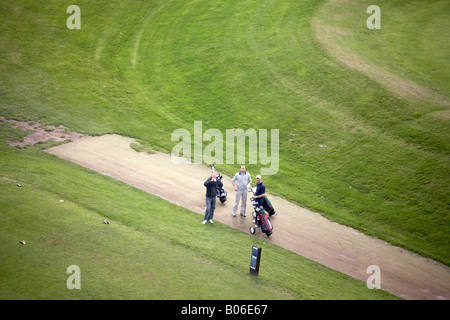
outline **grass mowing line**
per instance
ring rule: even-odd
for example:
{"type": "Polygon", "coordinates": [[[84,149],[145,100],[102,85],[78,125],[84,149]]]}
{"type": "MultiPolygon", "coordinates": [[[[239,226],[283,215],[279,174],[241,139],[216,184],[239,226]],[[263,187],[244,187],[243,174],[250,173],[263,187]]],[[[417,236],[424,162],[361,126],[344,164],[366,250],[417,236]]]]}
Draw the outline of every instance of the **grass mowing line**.
{"type": "Polygon", "coordinates": [[[151,13],[147,14],[144,14],[145,18],[145,20],[142,26],[137,33],[133,45],[133,49],[130,55],[131,57],[131,64],[135,69],[136,65],[138,56],[138,52],[140,45],[142,34],[145,29],[146,29],[148,24],[156,14],[160,12],[167,4],[170,0],[167,0],[162,4],[155,10],[151,10],[151,13]]]}

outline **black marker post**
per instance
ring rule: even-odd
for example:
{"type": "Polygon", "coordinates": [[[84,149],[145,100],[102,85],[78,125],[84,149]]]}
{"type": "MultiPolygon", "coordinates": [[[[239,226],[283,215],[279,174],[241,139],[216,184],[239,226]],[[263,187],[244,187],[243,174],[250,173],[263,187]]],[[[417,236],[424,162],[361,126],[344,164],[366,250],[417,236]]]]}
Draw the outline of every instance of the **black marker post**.
{"type": "Polygon", "coordinates": [[[262,248],[258,246],[253,246],[252,248],[252,252],[250,268],[250,274],[256,276],[258,276],[259,272],[260,260],[261,256],[261,252],[262,248]]]}

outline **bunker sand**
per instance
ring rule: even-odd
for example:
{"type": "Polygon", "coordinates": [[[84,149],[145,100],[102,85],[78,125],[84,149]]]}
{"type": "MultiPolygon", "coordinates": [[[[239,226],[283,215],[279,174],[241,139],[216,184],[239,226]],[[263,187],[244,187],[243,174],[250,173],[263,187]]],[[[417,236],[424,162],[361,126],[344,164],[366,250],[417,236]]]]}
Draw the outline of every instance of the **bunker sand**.
{"type": "MultiPolygon", "coordinates": [[[[269,239],[258,228],[256,235],[268,241],[329,267],[366,282],[371,274],[365,272],[370,265],[377,265],[381,272],[381,288],[406,299],[450,299],[450,268],[442,264],[418,255],[329,220],[316,213],[300,207],[279,197],[267,194],[278,213],[271,218],[275,231],[269,239]]],[[[169,155],[162,153],[151,154],[135,151],[129,146],[136,140],[118,135],[105,135],[98,137],[88,137],[69,143],[47,149],[49,153],[122,181],[184,207],[199,213],[199,226],[203,217],[205,206],[205,188],[202,183],[210,176],[210,169],[203,165],[191,164],[175,164],[169,155]],[[183,188],[180,188],[180,179],[183,179],[183,188]],[[184,194],[188,189],[189,195],[184,194]]],[[[247,217],[231,216],[234,194],[230,177],[223,176],[224,185],[228,192],[227,201],[223,204],[217,201],[214,219],[244,232],[249,232],[249,227],[253,225],[252,208],[250,200],[247,205],[247,217]]]]}

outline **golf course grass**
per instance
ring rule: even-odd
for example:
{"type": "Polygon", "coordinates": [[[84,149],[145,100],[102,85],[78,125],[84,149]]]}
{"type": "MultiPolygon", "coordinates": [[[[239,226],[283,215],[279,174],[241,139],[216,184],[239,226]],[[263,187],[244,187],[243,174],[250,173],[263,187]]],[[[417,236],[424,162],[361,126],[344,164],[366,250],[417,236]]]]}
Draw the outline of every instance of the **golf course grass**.
{"type": "MultiPolygon", "coordinates": [[[[448,1],[302,1],[205,1],[76,1],[81,10],[81,29],[69,30],[66,25],[68,4],[57,1],[1,1],[0,5],[0,116],[65,126],[72,130],[93,135],[115,133],[135,138],[148,150],[171,151],[175,144],[170,138],[173,131],[182,127],[193,133],[194,121],[202,121],[204,131],[215,127],[225,134],[226,129],[280,129],[278,174],[264,177],[267,190],[331,219],[449,265],[450,261],[449,162],[449,40],[445,33],[450,22],[448,1]],[[374,3],[381,8],[381,30],[368,30],[366,8],[374,3]]],[[[5,141],[20,134],[3,123],[0,138],[0,205],[1,269],[0,298],[87,299],[91,298],[134,299],[251,299],[386,299],[394,297],[380,290],[368,290],[365,284],[221,224],[206,228],[198,223],[198,215],[116,181],[43,153],[37,148],[10,148],[5,141]],[[248,276],[249,250],[254,243],[263,247],[265,270],[257,279],[248,276]],[[81,268],[83,290],[67,290],[65,268],[74,264],[81,268]],[[110,225],[101,224],[104,219],[113,221],[110,225]],[[24,238],[28,245],[18,244],[24,238]]],[[[217,165],[221,172],[233,175],[241,163],[217,165]]],[[[264,165],[247,165],[247,170],[255,176],[264,165]]]]}

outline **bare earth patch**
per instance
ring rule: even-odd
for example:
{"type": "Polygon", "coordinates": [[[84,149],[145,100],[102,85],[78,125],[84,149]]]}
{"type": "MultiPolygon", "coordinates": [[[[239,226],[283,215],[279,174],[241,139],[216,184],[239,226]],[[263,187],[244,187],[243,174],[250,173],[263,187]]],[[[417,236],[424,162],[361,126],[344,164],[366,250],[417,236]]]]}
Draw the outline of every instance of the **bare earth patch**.
{"type": "Polygon", "coordinates": [[[66,140],[74,141],[87,136],[76,132],[67,131],[65,127],[61,126],[57,127],[52,125],[43,126],[42,124],[38,123],[31,124],[31,123],[24,121],[19,121],[7,119],[0,115],[0,122],[4,122],[11,123],[13,128],[19,128],[23,131],[32,131],[31,133],[23,138],[23,141],[13,140],[7,139],[8,144],[11,146],[18,146],[23,147],[27,145],[32,145],[36,144],[40,142],[45,142],[51,139],[55,141],[68,141],[66,140]]]}

